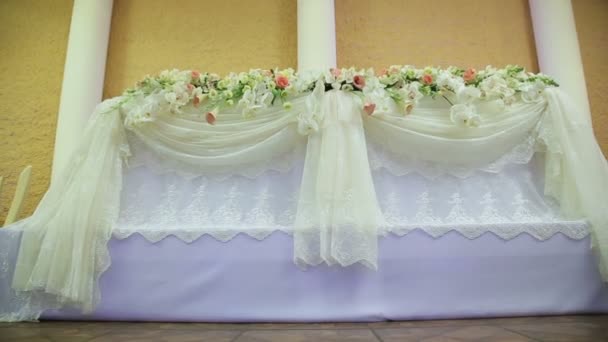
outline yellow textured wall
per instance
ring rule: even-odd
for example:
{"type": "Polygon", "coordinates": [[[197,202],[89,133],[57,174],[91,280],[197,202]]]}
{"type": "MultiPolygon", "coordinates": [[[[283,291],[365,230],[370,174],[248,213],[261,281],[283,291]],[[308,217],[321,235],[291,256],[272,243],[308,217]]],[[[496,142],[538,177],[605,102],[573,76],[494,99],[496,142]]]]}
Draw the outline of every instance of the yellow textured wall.
{"type": "Polygon", "coordinates": [[[381,1],[367,0],[336,0],[336,21],[338,62],[340,66],[354,66],[381,68],[394,64],[426,65],[445,66],[453,65],[465,67],[470,66],[478,68],[488,65],[503,66],[509,64],[519,64],[534,72],[538,70],[531,20],[527,0],[432,0],[385,0],[381,1]]]}
{"type": "Polygon", "coordinates": [[[57,114],[72,7],[72,0],[1,0],[0,5],[0,21],[2,25],[0,32],[0,76],[2,80],[0,84],[0,176],[5,176],[5,182],[0,199],[0,225],[2,225],[12,198],[19,173],[27,165],[33,166],[31,187],[29,197],[25,203],[23,216],[28,216],[33,210],[48,187],[50,178],[57,114]]]}
{"type": "Polygon", "coordinates": [[[587,87],[590,103],[595,134],[602,148],[604,155],[608,157],[608,83],[606,79],[608,75],[608,0],[574,0],[572,1],[583,62],[587,87]]]}
{"type": "Polygon", "coordinates": [[[164,69],[195,69],[223,74],[232,71],[245,71],[251,68],[295,67],[297,56],[297,0],[265,0],[251,1],[229,0],[183,0],[175,1],[153,0],[115,0],[108,58],[104,97],[116,96],[147,74],[155,74],[164,69]]]}

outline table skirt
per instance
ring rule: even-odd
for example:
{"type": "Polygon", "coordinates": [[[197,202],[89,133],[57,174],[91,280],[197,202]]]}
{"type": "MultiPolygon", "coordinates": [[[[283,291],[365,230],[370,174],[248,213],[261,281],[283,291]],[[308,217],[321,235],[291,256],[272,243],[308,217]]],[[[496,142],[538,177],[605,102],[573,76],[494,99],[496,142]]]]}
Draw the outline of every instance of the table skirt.
{"type": "Polygon", "coordinates": [[[93,315],[84,315],[68,310],[44,312],[42,319],[229,322],[288,322],[367,321],[543,315],[608,312],[608,291],[602,283],[590,245],[589,237],[577,241],[558,233],[546,241],[539,241],[524,233],[506,242],[490,232],[471,240],[453,231],[436,240],[420,230],[401,237],[392,234],[380,239],[378,272],[357,265],[345,268],[320,266],[302,270],[293,264],[293,237],[278,231],[261,241],[242,234],[227,242],[221,242],[206,235],[189,244],[172,236],[152,244],[137,233],[124,240],[112,239],[110,243],[112,265],[100,280],[102,300],[93,315]]]}

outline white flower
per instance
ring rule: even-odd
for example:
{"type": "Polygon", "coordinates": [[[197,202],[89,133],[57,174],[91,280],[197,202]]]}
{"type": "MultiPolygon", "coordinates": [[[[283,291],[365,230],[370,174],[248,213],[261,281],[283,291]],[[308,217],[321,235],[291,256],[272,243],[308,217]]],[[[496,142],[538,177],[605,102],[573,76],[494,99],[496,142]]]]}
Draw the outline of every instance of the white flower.
{"type": "Polygon", "coordinates": [[[412,82],[402,88],[402,94],[405,100],[410,100],[415,104],[417,104],[419,100],[423,98],[424,96],[425,95],[420,92],[420,88],[421,84],[418,82],[412,82]]]}
{"type": "Polygon", "coordinates": [[[450,118],[452,122],[459,126],[464,127],[475,127],[480,125],[481,119],[479,115],[477,114],[475,106],[471,104],[456,104],[451,107],[450,112],[450,118]]]}
{"type": "Polygon", "coordinates": [[[530,82],[524,83],[518,88],[521,92],[521,97],[523,101],[529,103],[538,101],[542,99],[541,94],[545,87],[544,83],[537,81],[533,83],[530,82]]]}
{"type": "Polygon", "coordinates": [[[446,88],[451,90],[455,92],[459,89],[464,86],[464,81],[462,77],[456,76],[451,72],[449,68],[446,70],[440,70],[435,81],[440,88],[446,88]]]}
{"type": "Polygon", "coordinates": [[[353,83],[355,74],[354,71],[349,69],[341,75],[343,79],[346,83],[353,83]]]}
{"type": "Polygon", "coordinates": [[[462,87],[466,86],[464,80],[460,77],[453,77],[448,80],[448,87],[450,88],[455,92],[462,87]]]}
{"type": "Polygon", "coordinates": [[[390,85],[395,83],[398,82],[399,78],[399,76],[395,74],[391,75],[384,75],[380,77],[379,82],[385,85],[390,85]]]}
{"type": "Polygon", "coordinates": [[[246,89],[238,103],[239,106],[242,107],[242,112],[244,117],[250,117],[254,116],[257,111],[265,108],[269,107],[272,100],[272,93],[266,87],[263,83],[259,83],[253,88],[247,86],[246,89]]]}
{"type": "Polygon", "coordinates": [[[299,114],[297,118],[298,121],[297,130],[301,135],[308,135],[318,131],[319,129],[322,118],[321,105],[325,93],[323,80],[320,78],[316,83],[315,87],[311,94],[306,98],[306,110],[299,114]]]}
{"type": "Polygon", "coordinates": [[[514,95],[515,91],[509,87],[506,80],[499,74],[495,74],[483,80],[480,85],[481,90],[484,91],[487,97],[508,97],[514,95]]]}
{"type": "Polygon", "coordinates": [[[380,79],[372,76],[366,79],[366,84],[364,88],[363,89],[363,93],[366,94],[375,92],[376,90],[385,88],[386,86],[380,82],[380,79]]]}
{"type": "Polygon", "coordinates": [[[473,86],[464,86],[459,89],[457,93],[458,99],[460,103],[471,103],[480,98],[481,96],[481,91],[477,88],[473,86]]]}
{"type": "Polygon", "coordinates": [[[157,116],[161,109],[157,100],[152,96],[148,96],[148,97],[136,99],[134,102],[123,107],[124,110],[126,110],[124,120],[124,126],[128,129],[133,129],[147,122],[154,121],[155,116],[157,116]]]}
{"type": "Polygon", "coordinates": [[[436,83],[439,87],[450,87],[452,82],[453,76],[451,73],[445,70],[443,70],[437,74],[436,83]]]}
{"type": "Polygon", "coordinates": [[[310,89],[313,84],[319,79],[325,76],[320,74],[313,71],[305,71],[298,74],[298,78],[294,79],[294,87],[297,92],[304,92],[310,89]]]}
{"type": "Polygon", "coordinates": [[[297,116],[298,121],[297,130],[299,134],[304,135],[308,135],[317,132],[319,129],[319,124],[315,116],[310,114],[311,113],[303,112],[297,116]]]}
{"type": "Polygon", "coordinates": [[[385,89],[379,87],[373,90],[369,89],[365,94],[365,102],[374,103],[376,106],[375,111],[376,113],[383,112],[388,112],[390,109],[390,105],[395,103],[385,89]]]}
{"type": "Polygon", "coordinates": [[[193,98],[197,97],[200,101],[201,100],[203,99],[203,95],[202,90],[200,87],[195,87],[192,92],[191,95],[192,99],[193,98]]]}
{"type": "Polygon", "coordinates": [[[164,98],[165,96],[165,99],[168,103],[173,104],[177,101],[177,94],[173,92],[166,92],[164,98]]]}
{"type": "Polygon", "coordinates": [[[341,69],[333,69],[329,70],[326,70],[323,74],[323,76],[325,83],[330,83],[342,82],[343,80],[343,70],[341,69]]]}

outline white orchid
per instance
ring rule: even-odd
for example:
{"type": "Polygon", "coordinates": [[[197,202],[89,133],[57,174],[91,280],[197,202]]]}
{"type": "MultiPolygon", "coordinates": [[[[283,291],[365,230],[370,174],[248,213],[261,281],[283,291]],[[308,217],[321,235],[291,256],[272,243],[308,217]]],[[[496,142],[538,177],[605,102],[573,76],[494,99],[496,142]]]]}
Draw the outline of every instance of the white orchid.
{"type": "Polygon", "coordinates": [[[486,97],[496,97],[500,98],[513,96],[515,94],[515,90],[509,87],[505,78],[498,74],[495,74],[483,80],[480,85],[481,90],[484,92],[486,97]]]}
{"type": "Polygon", "coordinates": [[[481,119],[476,110],[475,106],[471,104],[456,104],[451,107],[450,112],[450,118],[452,122],[459,126],[464,127],[475,127],[480,125],[481,119]]]}
{"type": "Polygon", "coordinates": [[[458,101],[461,103],[468,103],[466,104],[472,103],[480,98],[481,98],[481,92],[477,87],[471,86],[463,86],[458,89],[457,94],[458,101]]]}
{"type": "Polygon", "coordinates": [[[539,101],[542,97],[542,92],[546,86],[539,79],[533,83],[522,83],[519,88],[521,92],[521,97],[523,101],[528,103],[535,102],[539,101]]]}
{"type": "Polygon", "coordinates": [[[413,82],[403,88],[405,90],[404,94],[404,98],[411,100],[414,104],[417,104],[419,100],[423,98],[424,94],[420,91],[421,84],[418,82],[413,82]]]}
{"type": "Polygon", "coordinates": [[[450,88],[451,88],[452,80],[455,76],[450,72],[446,70],[441,70],[438,74],[436,78],[436,83],[439,87],[450,88]]]}

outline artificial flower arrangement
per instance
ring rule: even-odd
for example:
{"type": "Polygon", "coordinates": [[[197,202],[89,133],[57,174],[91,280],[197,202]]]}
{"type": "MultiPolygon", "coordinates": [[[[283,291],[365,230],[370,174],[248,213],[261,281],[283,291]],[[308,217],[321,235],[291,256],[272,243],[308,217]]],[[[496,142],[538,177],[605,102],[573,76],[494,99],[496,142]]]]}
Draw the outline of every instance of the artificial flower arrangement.
{"type": "Polygon", "coordinates": [[[420,69],[410,66],[394,65],[376,75],[372,69],[358,70],[353,68],[331,69],[321,73],[296,73],[292,68],[267,70],[253,69],[248,72],[231,73],[222,78],[215,74],[189,70],[181,71],[176,69],[163,71],[157,76],[147,76],[134,87],[125,91],[119,105],[125,114],[125,126],[132,127],[152,120],[161,113],[181,114],[184,106],[190,105],[198,109],[209,124],[213,125],[222,109],[235,106],[241,110],[244,118],[255,116],[256,112],[280,103],[288,111],[292,106],[290,100],[306,93],[339,90],[350,92],[362,98],[362,111],[372,116],[379,108],[384,111],[388,110],[389,101],[393,101],[404,115],[408,115],[423,97],[442,97],[451,104],[450,117],[454,124],[471,127],[479,125],[480,120],[475,110],[474,102],[478,100],[500,100],[506,105],[512,104],[518,95],[525,102],[538,101],[545,87],[558,86],[554,80],[545,75],[526,72],[522,66],[510,66],[500,69],[489,66],[482,70],[449,67],[445,69],[430,67],[420,69]]]}

